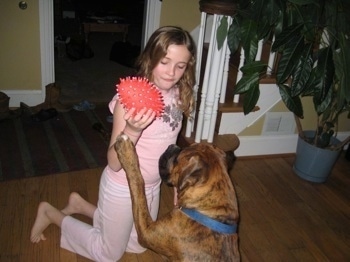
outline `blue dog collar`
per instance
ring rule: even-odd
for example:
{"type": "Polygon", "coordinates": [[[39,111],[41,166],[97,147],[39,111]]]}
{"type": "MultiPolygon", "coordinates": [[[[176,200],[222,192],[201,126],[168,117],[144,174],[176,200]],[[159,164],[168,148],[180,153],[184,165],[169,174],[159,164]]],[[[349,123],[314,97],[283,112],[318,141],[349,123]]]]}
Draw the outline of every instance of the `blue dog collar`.
{"type": "Polygon", "coordinates": [[[203,225],[209,228],[214,231],[218,232],[219,233],[229,234],[233,234],[237,232],[237,226],[236,224],[232,225],[228,225],[217,221],[206,216],[193,209],[181,208],[180,208],[184,213],[194,220],[203,225]]]}

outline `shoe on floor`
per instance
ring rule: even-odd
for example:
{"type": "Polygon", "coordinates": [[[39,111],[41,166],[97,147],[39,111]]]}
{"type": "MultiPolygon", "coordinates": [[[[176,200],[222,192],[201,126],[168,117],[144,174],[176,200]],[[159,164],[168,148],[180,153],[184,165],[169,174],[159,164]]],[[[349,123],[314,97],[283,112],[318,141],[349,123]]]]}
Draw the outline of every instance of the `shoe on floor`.
{"type": "Polygon", "coordinates": [[[106,121],[110,123],[113,123],[113,115],[110,115],[106,117],[106,121]]]}
{"type": "Polygon", "coordinates": [[[74,110],[81,111],[91,110],[95,109],[95,105],[86,100],[84,100],[78,104],[74,105],[73,108],[74,110]]]}
{"type": "Polygon", "coordinates": [[[59,101],[58,102],[52,105],[52,107],[54,107],[57,111],[58,112],[62,113],[66,113],[72,110],[72,106],[71,105],[67,105],[63,104],[59,101]]]}
{"type": "Polygon", "coordinates": [[[38,122],[46,121],[47,120],[56,117],[57,115],[58,114],[56,109],[54,108],[51,108],[47,109],[43,109],[41,110],[37,113],[31,116],[32,120],[38,122]]]}
{"type": "Polygon", "coordinates": [[[37,112],[33,109],[31,109],[33,108],[23,102],[20,102],[20,108],[23,114],[27,116],[31,116],[35,114],[37,112]]]}
{"type": "Polygon", "coordinates": [[[8,120],[18,118],[21,116],[22,112],[20,109],[13,109],[15,110],[10,110],[6,112],[0,112],[0,122],[2,122],[4,120],[8,120]]]}

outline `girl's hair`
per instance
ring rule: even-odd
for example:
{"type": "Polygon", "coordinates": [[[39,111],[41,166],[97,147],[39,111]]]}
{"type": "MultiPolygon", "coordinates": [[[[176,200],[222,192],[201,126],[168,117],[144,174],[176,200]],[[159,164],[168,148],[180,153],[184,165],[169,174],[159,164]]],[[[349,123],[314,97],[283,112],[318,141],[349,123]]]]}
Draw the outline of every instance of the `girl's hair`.
{"type": "Polygon", "coordinates": [[[173,44],[178,45],[185,45],[190,53],[191,57],[188,63],[184,74],[178,83],[181,103],[179,105],[186,116],[189,116],[193,109],[194,100],[193,93],[193,88],[195,84],[195,77],[196,49],[195,44],[190,34],[186,31],[179,27],[171,26],[165,26],[158,29],[153,33],[148,41],[144,50],[138,58],[136,62],[137,71],[137,75],[147,77],[152,83],[153,79],[152,74],[153,70],[166,55],[169,46],[173,44]]]}

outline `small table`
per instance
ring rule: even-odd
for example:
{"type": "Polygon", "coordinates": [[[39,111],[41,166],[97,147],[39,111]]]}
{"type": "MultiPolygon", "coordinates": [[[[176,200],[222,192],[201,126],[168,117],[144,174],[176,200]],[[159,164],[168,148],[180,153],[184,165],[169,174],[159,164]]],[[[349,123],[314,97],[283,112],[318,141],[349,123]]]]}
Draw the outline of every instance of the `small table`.
{"type": "Polygon", "coordinates": [[[88,36],[90,32],[106,32],[119,33],[123,33],[123,41],[125,42],[127,38],[128,32],[129,24],[117,23],[101,23],[85,22],[83,24],[86,42],[88,42],[88,36]]]}

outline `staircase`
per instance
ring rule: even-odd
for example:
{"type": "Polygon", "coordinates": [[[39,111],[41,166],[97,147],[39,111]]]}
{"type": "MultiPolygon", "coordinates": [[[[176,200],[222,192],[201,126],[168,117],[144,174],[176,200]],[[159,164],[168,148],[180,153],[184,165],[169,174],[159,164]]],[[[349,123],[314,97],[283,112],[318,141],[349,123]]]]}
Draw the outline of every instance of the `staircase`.
{"type": "MultiPolygon", "coordinates": [[[[235,150],[240,146],[240,141],[237,134],[246,128],[247,126],[255,121],[265,114],[268,110],[280,100],[280,96],[275,85],[276,82],[273,70],[268,71],[266,75],[260,80],[261,88],[261,100],[253,111],[253,112],[246,116],[243,112],[243,105],[244,95],[239,96],[238,101],[234,102],[235,99],[233,95],[235,84],[236,86],[241,60],[241,52],[237,52],[230,56],[228,66],[228,74],[225,95],[221,102],[218,102],[217,114],[213,139],[211,143],[216,145],[225,150],[235,150]],[[228,130],[225,131],[225,126],[228,130]]],[[[199,74],[199,81],[197,97],[197,109],[195,115],[195,120],[197,120],[199,108],[201,101],[201,89],[203,82],[205,71],[205,67],[208,55],[209,43],[203,43],[203,49],[201,63],[199,74]]],[[[195,122],[190,136],[186,135],[186,126],[189,121],[185,120],[183,128],[178,140],[178,144],[181,146],[187,146],[195,142],[197,123],[195,122]]],[[[259,59],[264,62],[268,63],[271,56],[270,54],[271,42],[265,42],[261,47],[261,55],[259,59]]],[[[200,143],[208,143],[208,139],[201,139],[200,143]]]]}
{"type": "MultiPolygon", "coordinates": [[[[216,121],[214,137],[212,143],[216,145],[225,150],[234,150],[238,148],[239,144],[239,139],[236,134],[219,134],[221,122],[228,114],[242,115],[246,118],[249,116],[244,116],[243,111],[243,105],[244,95],[240,95],[238,103],[233,102],[233,93],[237,78],[239,62],[239,54],[238,52],[230,58],[228,79],[226,89],[226,93],[224,103],[219,103],[218,108],[218,113],[216,121]]],[[[192,132],[190,137],[186,137],[185,133],[187,120],[186,120],[178,141],[179,145],[186,146],[195,142],[195,132],[192,132]]],[[[274,85],[276,82],[274,74],[270,74],[272,75],[267,75],[261,79],[261,85],[264,86],[274,85]]],[[[197,105],[197,114],[198,112],[198,106],[200,102],[201,83],[203,79],[204,67],[201,71],[201,81],[199,87],[197,105]]],[[[207,44],[204,49],[202,61],[206,61],[207,49],[207,44]]],[[[271,44],[267,44],[262,48],[265,50],[269,50],[271,44]]],[[[260,107],[255,107],[254,112],[260,111],[260,107]]],[[[199,142],[203,143],[207,143],[207,140],[203,139],[199,142]]],[[[196,122],[193,129],[196,130],[196,122]]],[[[266,61],[266,58],[263,58],[263,61],[266,61]]],[[[277,97],[279,100],[279,93],[277,97]]]]}

